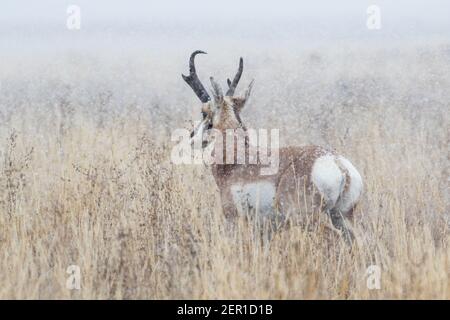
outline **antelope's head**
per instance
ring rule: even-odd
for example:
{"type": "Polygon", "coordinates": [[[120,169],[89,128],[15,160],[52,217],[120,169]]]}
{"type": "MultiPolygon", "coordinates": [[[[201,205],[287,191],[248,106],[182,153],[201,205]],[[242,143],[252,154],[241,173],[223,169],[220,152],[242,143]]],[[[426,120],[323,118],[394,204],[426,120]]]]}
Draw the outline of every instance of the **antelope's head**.
{"type": "Polygon", "coordinates": [[[251,93],[253,82],[252,80],[243,97],[235,97],[234,93],[243,72],[243,59],[240,57],[239,68],[233,80],[227,79],[228,88],[224,96],[221,86],[210,76],[212,98],[200,81],[197,75],[194,61],[197,54],[207,54],[199,49],[191,54],[189,62],[189,76],[181,75],[186,82],[193,90],[202,103],[201,112],[202,119],[200,123],[191,133],[192,142],[195,139],[202,139],[202,148],[206,147],[211,141],[210,134],[213,129],[223,132],[228,129],[236,129],[240,128],[245,129],[241,119],[240,114],[251,93]]]}

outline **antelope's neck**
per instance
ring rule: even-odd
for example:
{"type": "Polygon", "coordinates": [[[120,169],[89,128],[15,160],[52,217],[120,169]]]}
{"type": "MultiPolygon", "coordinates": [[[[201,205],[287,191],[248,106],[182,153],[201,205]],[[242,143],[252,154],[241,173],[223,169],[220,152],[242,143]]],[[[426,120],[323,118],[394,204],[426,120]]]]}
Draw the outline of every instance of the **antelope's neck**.
{"type": "Polygon", "coordinates": [[[216,160],[212,166],[212,172],[218,186],[221,187],[229,186],[244,181],[253,181],[261,178],[260,173],[261,166],[260,166],[257,148],[251,145],[246,131],[244,131],[245,134],[239,139],[235,138],[232,143],[227,148],[225,137],[223,139],[223,145],[215,144],[213,154],[216,160]]]}
{"type": "Polygon", "coordinates": [[[247,165],[252,162],[249,161],[250,152],[253,152],[250,147],[249,139],[246,128],[243,126],[237,134],[235,130],[234,136],[228,135],[224,132],[222,132],[222,143],[216,142],[212,153],[215,159],[214,166],[224,166],[231,167],[235,165],[247,165]]]}

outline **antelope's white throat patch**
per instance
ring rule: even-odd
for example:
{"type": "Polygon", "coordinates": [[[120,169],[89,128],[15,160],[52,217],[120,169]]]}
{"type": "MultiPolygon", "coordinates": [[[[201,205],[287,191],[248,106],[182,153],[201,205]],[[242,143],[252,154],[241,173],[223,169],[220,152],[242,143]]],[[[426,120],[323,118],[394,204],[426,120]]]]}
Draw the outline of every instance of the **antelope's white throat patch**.
{"type": "Polygon", "coordinates": [[[261,182],[247,183],[241,183],[233,184],[230,189],[234,203],[240,214],[246,215],[251,211],[255,210],[257,215],[262,215],[266,216],[274,212],[274,202],[276,189],[272,182],[265,181],[259,181],[261,182]]]}

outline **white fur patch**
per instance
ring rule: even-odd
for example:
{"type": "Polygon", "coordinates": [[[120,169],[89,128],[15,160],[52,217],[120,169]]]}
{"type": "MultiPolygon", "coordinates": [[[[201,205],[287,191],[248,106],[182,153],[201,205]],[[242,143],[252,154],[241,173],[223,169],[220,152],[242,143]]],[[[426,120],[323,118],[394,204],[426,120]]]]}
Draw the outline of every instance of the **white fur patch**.
{"type": "Polygon", "coordinates": [[[326,155],[316,159],[313,166],[311,175],[313,183],[322,195],[328,208],[334,207],[339,197],[344,186],[345,181],[345,177],[336,163],[334,155],[326,155]]]}
{"type": "Polygon", "coordinates": [[[234,203],[240,214],[247,214],[251,210],[256,210],[257,214],[260,215],[266,216],[274,212],[275,187],[272,182],[264,181],[259,182],[238,184],[233,184],[230,188],[233,200],[234,203]]]}
{"type": "Polygon", "coordinates": [[[207,120],[203,120],[197,127],[198,128],[194,129],[194,134],[192,138],[188,141],[189,144],[196,143],[201,143],[202,141],[204,128],[207,120]]]}
{"type": "Polygon", "coordinates": [[[358,201],[362,192],[363,186],[362,178],[359,173],[349,160],[339,155],[338,160],[348,171],[350,178],[350,184],[348,190],[343,194],[341,196],[338,206],[341,212],[346,212],[350,210],[358,201]]]}
{"type": "Polygon", "coordinates": [[[361,176],[354,166],[345,158],[341,156],[326,155],[318,158],[314,163],[312,171],[312,179],[314,184],[325,199],[328,208],[330,209],[335,207],[343,214],[345,214],[351,210],[353,206],[357,203],[362,192],[363,185],[361,176]],[[346,177],[344,172],[342,172],[336,161],[339,161],[340,165],[348,171],[350,181],[347,190],[344,190],[346,181],[346,177]]]}

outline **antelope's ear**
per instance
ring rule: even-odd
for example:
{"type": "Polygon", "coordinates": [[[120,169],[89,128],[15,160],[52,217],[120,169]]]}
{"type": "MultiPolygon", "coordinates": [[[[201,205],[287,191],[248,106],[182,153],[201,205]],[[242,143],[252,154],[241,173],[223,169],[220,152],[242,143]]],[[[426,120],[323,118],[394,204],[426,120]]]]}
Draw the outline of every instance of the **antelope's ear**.
{"type": "Polygon", "coordinates": [[[232,98],[233,106],[236,111],[240,112],[243,108],[247,100],[243,97],[234,97],[232,98]]]}
{"type": "Polygon", "coordinates": [[[244,97],[234,97],[232,98],[233,104],[236,110],[237,111],[241,111],[248,100],[250,96],[254,81],[255,80],[252,80],[249,85],[244,95],[244,97]]]}

